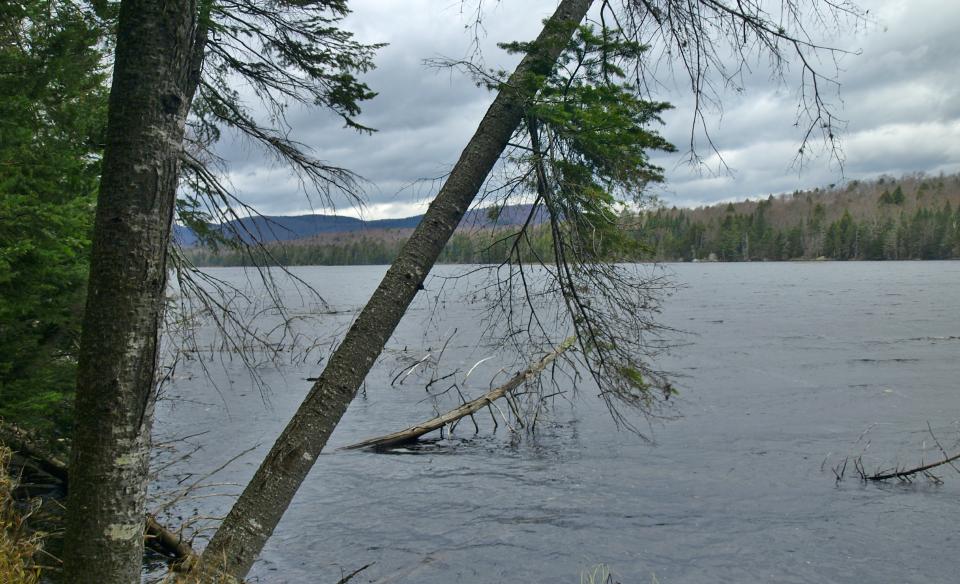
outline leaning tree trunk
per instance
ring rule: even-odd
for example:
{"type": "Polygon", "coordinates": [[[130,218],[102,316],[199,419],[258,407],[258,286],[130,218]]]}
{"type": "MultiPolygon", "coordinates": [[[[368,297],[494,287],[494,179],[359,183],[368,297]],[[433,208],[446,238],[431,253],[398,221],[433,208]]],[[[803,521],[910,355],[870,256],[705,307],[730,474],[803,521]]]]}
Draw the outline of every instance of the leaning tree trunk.
{"type": "Polygon", "coordinates": [[[229,513],[203,553],[202,569],[220,571],[238,578],[245,576],[275,528],[373,364],[382,351],[447,241],[456,228],[523,117],[525,100],[535,91],[533,75],[548,73],[572,36],[576,25],[584,18],[593,0],[563,0],[538,37],[535,50],[526,55],[490,107],[444,185],[421,222],[329,361],[323,372],[229,513]]]}
{"type": "Polygon", "coordinates": [[[159,328],[166,282],[166,255],[170,237],[185,121],[199,75],[203,26],[198,25],[196,0],[124,0],[121,4],[101,182],[94,229],[89,288],[79,354],[74,436],[72,447],[64,557],[64,578],[72,584],[131,584],[140,583],[151,426],[154,400],[159,328]]]}

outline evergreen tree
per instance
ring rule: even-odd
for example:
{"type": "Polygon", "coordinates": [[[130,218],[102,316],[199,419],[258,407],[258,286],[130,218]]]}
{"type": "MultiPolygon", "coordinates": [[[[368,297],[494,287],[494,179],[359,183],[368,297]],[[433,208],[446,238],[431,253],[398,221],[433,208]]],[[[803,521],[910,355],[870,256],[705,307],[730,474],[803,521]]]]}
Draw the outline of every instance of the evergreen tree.
{"type": "Polygon", "coordinates": [[[86,279],[89,245],[105,118],[106,92],[101,50],[103,26],[95,14],[71,2],[36,0],[0,5],[0,417],[42,432],[47,437],[61,436],[68,429],[75,373],[76,352],[86,279]]]}
{"type": "Polygon", "coordinates": [[[897,185],[894,191],[891,195],[890,200],[892,204],[897,205],[903,205],[905,201],[905,196],[900,185],[897,185]]]}

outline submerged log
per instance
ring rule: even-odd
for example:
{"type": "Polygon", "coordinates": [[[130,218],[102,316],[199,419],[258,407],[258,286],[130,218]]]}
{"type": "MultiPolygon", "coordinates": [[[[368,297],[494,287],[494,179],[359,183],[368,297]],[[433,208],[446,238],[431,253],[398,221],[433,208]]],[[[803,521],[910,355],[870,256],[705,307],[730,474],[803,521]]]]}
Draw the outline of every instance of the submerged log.
{"type": "MultiPolygon", "coordinates": [[[[0,422],[0,443],[2,443],[58,482],[66,489],[68,482],[68,466],[58,455],[32,438],[29,433],[10,423],[0,422]]],[[[196,557],[196,553],[189,544],[178,535],[162,525],[150,514],[146,514],[144,536],[146,545],[153,550],[182,562],[196,557]]]]}
{"type": "Polygon", "coordinates": [[[383,448],[414,441],[425,434],[439,429],[460,419],[475,413],[484,407],[505,396],[536,376],[558,357],[573,346],[575,338],[571,336],[551,352],[525,370],[518,373],[507,382],[475,399],[467,402],[448,412],[421,423],[393,433],[369,439],[343,447],[340,450],[348,450],[368,448],[383,448]]]}

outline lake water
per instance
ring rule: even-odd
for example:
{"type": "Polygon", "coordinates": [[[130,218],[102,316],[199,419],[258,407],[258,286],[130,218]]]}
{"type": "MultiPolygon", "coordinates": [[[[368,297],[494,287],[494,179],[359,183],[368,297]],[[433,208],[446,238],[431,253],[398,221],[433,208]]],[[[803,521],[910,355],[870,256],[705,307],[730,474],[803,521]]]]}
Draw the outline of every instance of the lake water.
{"type": "MultiPolygon", "coordinates": [[[[657,363],[677,375],[676,418],[649,425],[655,446],[617,428],[587,387],[572,404],[559,400],[533,436],[463,424],[451,438],[389,453],[337,451],[335,447],[402,428],[435,413],[416,374],[396,388],[389,383],[405,360],[436,352],[450,338],[442,365],[463,370],[496,351],[476,341],[485,305],[444,280],[432,278],[339,426],[254,569],[253,582],[333,582],[357,568],[373,563],[355,582],[398,583],[580,582],[580,570],[603,562],[622,583],[941,583],[955,582],[960,473],[941,471],[944,484],[864,484],[852,476],[837,484],[831,467],[862,453],[868,469],[932,461],[940,455],[927,430],[928,422],[948,450],[960,449],[960,262],[679,264],[663,266],[683,288],[666,301],[662,321],[688,334],[674,336],[679,345],[657,363]]],[[[201,447],[190,459],[161,471],[155,491],[169,491],[257,445],[207,482],[244,484],[306,392],[331,344],[379,282],[383,267],[314,267],[294,270],[330,303],[320,315],[317,303],[279,282],[301,333],[295,344],[318,343],[305,360],[260,368],[267,389],[258,389],[231,352],[221,347],[181,362],[156,415],[157,439],[207,432],[188,441],[201,447]]],[[[173,516],[223,515],[238,488],[222,484],[199,492],[211,496],[181,501],[173,516]]],[[[483,391],[498,367],[518,371],[521,362],[501,354],[472,373],[468,390],[483,391]]],[[[210,273],[238,284],[246,281],[242,270],[221,269],[210,273]]],[[[259,317],[266,331],[277,316],[268,311],[259,317]]],[[[464,267],[441,267],[435,274],[458,274],[464,267]]]]}

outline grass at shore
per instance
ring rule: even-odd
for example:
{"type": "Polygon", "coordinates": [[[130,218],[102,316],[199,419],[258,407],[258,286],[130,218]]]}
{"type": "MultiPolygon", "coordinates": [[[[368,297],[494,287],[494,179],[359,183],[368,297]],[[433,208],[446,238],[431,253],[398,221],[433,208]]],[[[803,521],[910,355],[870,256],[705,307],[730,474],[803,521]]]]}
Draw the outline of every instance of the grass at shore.
{"type": "Polygon", "coordinates": [[[26,520],[30,513],[31,507],[19,504],[14,500],[13,493],[17,486],[17,480],[10,475],[9,468],[11,451],[0,444],[0,582],[7,584],[39,584],[41,570],[35,561],[42,548],[44,535],[29,530],[26,525],[26,520]]]}

